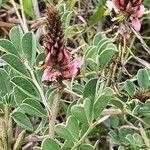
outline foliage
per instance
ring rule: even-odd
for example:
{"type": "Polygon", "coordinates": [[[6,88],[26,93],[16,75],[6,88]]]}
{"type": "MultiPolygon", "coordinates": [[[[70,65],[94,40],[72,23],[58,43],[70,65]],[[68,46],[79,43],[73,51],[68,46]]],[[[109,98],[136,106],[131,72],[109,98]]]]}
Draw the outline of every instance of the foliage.
{"type": "MultiPolygon", "coordinates": [[[[43,71],[39,64],[44,61],[43,48],[40,40],[36,36],[36,30],[24,32],[23,27],[19,25],[12,28],[9,32],[9,39],[0,38],[0,49],[1,53],[0,62],[2,64],[0,70],[0,127],[0,149],[15,150],[26,146],[28,142],[33,140],[31,149],[38,150],[85,150],[104,149],[133,150],[143,150],[150,149],[150,123],[149,119],[150,115],[150,67],[149,58],[147,60],[147,55],[149,56],[149,36],[141,30],[142,35],[134,30],[130,36],[131,42],[109,25],[108,28],[104,26],[102,31],[98,32],[99,22],[105,24],[103,20],[107,14],[107,9],[104,1],[92,0],[91,3],[94,7],[93,11],[84,16],[77,14],[83,6],[78,0],[71,0],[66,3],[64,1],[57,5],[60,12],[64,30],[64,36],[68,49],[73,49],[71,52],[75,58],[82,57],[82,64],[80,74],[70,80],[63,80],[63,91],[60,99],[59,114],[53,114],[55,111],[55,106],[58,96],[58,89],[51,84],[46,85],[41,80],[43,71]],[[57,115],[54,124],[54,129],[50,129],[51,111],[53,115],[57,115]],[[19,125],[22,131],[17,134],[18,138],[13,136],[19,125]],[[54,130],[55,137],[50,137],[50,130],[54,130]],[[139,57],[139,52],[143,56],[139,57]]],[[[32,0],[24,1],[23,5],[26,17],[31,19],[35,19],[34,11],[31,5],[32,0]]],[[[145,26],[149,26],[149,12],[145,16],[147,21],[145,26]]],[[[149,1],[144,0],[145,6],[149,6],[149,1]]],[[[115,22],[115,26],[119,25],[115,22]]]]}

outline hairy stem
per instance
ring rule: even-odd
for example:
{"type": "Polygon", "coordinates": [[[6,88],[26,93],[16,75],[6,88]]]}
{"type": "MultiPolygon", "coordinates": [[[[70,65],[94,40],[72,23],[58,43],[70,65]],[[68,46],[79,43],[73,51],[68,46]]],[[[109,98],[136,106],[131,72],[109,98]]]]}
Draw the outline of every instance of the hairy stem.
{"type": "Polygon", "coordinates": [[[63,88],[64,89],[62,85],[59,86],[61,87],[58,87],[57,97],[56,100],[54,100],[51,110],[52,114],[50,119],[49,117],[49,134],[50,138],[54,138],[54,130],[57,116],[59,109],[59,104],[60,106],[61,97],[63,92],[63,88]]]}

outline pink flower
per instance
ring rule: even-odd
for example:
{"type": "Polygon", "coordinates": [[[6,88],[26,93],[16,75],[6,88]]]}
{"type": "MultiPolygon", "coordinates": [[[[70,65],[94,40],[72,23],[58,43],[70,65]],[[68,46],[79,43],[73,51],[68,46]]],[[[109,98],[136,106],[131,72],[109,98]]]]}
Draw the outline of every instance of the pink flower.
{"type": "Polygon", "coordinates": [[[64,36],[63,29],[61,21],[61,16],[60,18],[59,13],[57,10],[53,5],[49,5],[48,10],[47,8],[46,23],[46,27],[45,25],[46,33],[43,42],[44,42],[44,46],[45,48],[44,53],[46,57],[44,62],[42,62],[40,66],[44,70],[42,78],[42,81],[52,81],[56,80],[56,81],[60,82],[64,79],[70,79],[75,76],[79,74],[80,70],[80,65],[81,61],[79,60],[72,60],[71,58],[71,54],[67,48],[66,48],[64,40],[64,36]]]}
{"type": "Polygon", "coordinates": [[[140,31],[141,27],[141,23],[138,18],[131,18],[132,26],[136,31],[140,31]]]}
{"type": "Polygon", "coordinates": [[[70,52],[66,49],[62,49],[64,50],[59,51],[58,56],[58,58],[52,57],[51,52],[47,53],[45,60],[41,65],[41,66],[44,70],[42,78],[42,81],[52,81],[59,78],[64,79],[70,79],[75,76],[79,74],[80,73],[81,61],[80,59],[72,60],[71,61],[71,56],[70,52]]]}
{"type": "Polygon", "coordinates": [[[139,21],[139,17],[141,17],[143,15],[145,10],[144,5],[142,5],[142,1],[140,0],[111,0],[111,1],[109,0],[106,2],[106,6],[112,11],[113,10],[117,13],[115,14],[119,14],[119,12],[125,12],[127,14],[131,21],[132,26],[136,31],[140,31],[141,27],[141,22],[139,21]]]}
{"type": "Polygon", "coordinates": [[[120,13],[118,12],[120,11],[112,1],[106,1],[106,5],[110,10],[110,11],[114,10],[116,13],[120,13]]]}

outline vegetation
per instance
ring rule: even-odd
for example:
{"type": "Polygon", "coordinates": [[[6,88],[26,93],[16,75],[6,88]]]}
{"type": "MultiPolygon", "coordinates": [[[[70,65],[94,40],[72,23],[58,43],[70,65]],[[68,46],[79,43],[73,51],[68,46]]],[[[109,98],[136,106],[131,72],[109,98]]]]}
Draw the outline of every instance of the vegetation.
{"type": "Polygon", "coordinates": [[[52,0],[0,0],[0,87],[0,150],[150,150],[150,47],[150,8],[150,1],[146,0],[52,0]]]}

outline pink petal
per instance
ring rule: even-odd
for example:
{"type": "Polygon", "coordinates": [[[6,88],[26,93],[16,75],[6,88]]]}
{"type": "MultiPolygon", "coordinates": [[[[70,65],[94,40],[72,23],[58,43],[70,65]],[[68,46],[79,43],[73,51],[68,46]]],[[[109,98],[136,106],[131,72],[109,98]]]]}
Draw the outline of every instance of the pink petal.
{"type": "Polygon", "coordinates": [[[107,0],[106,5],[110,10],[111,11],[114,9],[115,12],[118,13],[120,12],[118,11],[120,11],[112,1],[108,1],[107,0]]]}
{"type": "Polygon", "coordinates": [[[42,78],[42,82],[47,81],[51,81],[55,79],[56,79],[62,75],[59,71],[52,72],[51,70],[47,68],[46,70],[45,68],[42,78]]]}
{"type": "Polygon", "coordinates": [[[135,14],[134,12],[131,16],[134,18],[138,18],[141,17],[144,13],[145,12],[145,8],[144,5],[139,5],[141,6],[138,6],[135,12],[135,14]]]}
{"type": "Polygon", "coordinates": [[[145,10],[145,9],[144,5],[140,5],[139,14],[138,18],[139,17],[140,17],[144,14],[145,10]]]}
{"type": "Polygon", "coordinates": [[[46,57],[44,63],[40,66],[44,69],[46,69],[48,66],[50,70],[51,67],[52,68],[51,56],[50,52],[49,52],[46,57]]]}
{"type": "Polygon", "coordinates": [[[62,75],[63,78],[68,79],[72,78],[72,77],[77,75],[78,74],[79,74],[80,69],[81,65],[81,61],[82,60],[78,59],[76,60],[75,60],[71,62],[67,65],[62,68],[65,68],[61,71],[62,75]]]}
{"type": "Polygon", "coordinates": [[[60,66],[68,64],[70,62],[71,58],[70,52],[66,49],[63,49],[63,51],[62,49],[58,55],[58,61],[60,64],[60,66]]]}
{"type": "Polygon", "coordinates": [[[49,69],[45,69],[43,73],[42,79],[42,83],[44,81],[49,81],[50,77],[52,73],[49,69]]]}
{"type": "Polygon", "coordinates": [[[132,21],[132,26],[136,31],[140,31],[141,27],[141,23],[138,18],[134,18],[130,21],[132,21]]]}

